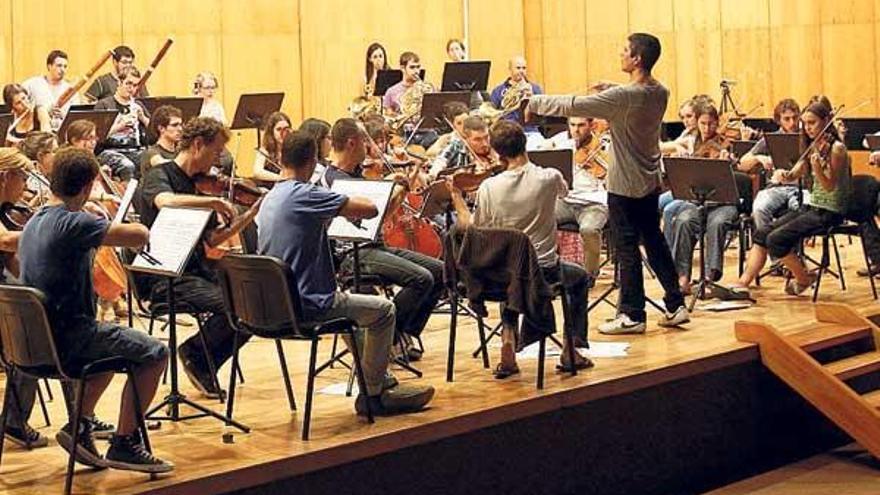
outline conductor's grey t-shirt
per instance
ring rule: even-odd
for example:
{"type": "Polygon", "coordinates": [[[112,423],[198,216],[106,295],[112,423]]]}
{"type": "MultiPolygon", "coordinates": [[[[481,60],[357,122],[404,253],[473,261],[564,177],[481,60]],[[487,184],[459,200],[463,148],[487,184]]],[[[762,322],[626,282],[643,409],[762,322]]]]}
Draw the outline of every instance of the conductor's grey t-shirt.
{"type": "Polygon", "coordinates": [[[612,139],[611,161],[606,180],[606,186],[609,193],[632,198],[641,198],[657,190],[660,184],[660,128],[670,93],[662,84],[630,84],[609,88],[595,95],[585,96],[556,96],[536,95],[530,99],[528,110],[532,113],[543,115],[588,117],[605,119],[609,122],[612,139]]]}

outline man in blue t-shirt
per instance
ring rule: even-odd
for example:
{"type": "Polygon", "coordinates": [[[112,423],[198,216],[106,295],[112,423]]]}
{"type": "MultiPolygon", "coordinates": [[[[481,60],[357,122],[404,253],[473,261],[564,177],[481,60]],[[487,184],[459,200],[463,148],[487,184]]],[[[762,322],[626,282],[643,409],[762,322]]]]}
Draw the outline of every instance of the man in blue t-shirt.
{"type": "MultiPolygon", "coordinates": [[[[153,398],[167,362],[168,351],[164,344],[142,332],[114,324],[98,323],[95,317],[95,298],[92,275],[95,249],[102,245],[137,249],[148,243],[149,231],[141,224],[110,224],[107,220],[81,210],[88,198],[99,166],[92,152],[68,147],[55,155],[50,187],[52,196],[48,204],[32,217],[21,234],[19,254],[22,284],[41,290],[45,296],[45,305],[61,359],[69,371],[92,361],[115,356],[135,363],[134,381],[127,384],[121,400],[117,432],[110,440],[110,447],[105,458],[98,453],[92,439],[90,422],[80,421],[77,448],[73,449],[73,426],[68,422],[56,436],[59,444],[68,451],[75,450],[78,463],[97,468],[109,467],[155,473],[172,471],[173,465],[155,457],[146,449],[136,427],[133,387],[137,387],[141,410],[146,410],[153,398]]],[[[82,402],[82,414],[92,417],[97,402],[113,378],[111,373],[92,375],[86,382],[82,402]]]]}
{"type": "Polygon", "coordinates": [[[395,325],[395,311],[393,303],[382,297],[338,292],[327,235],[327,225],[332,218],[340,215],[352,220],[375,217],[378,213],[371,201],[365,198],[344,196],[310,183],[309,179],[317,163],[317,145],[311,136],[298,131],[286,136],[282,146],[282,181],[277,183],[265,197],[257,219],[259,253],[279,258],[291,268],[290,290],[298,294],[301,301],[304,321],[318,322],[344,317],[354,320],[365,333],[361,357],[367,391],[361,391],[355,405],[358,415],[366,412],[366,402],[370,401],[372,411],[377,414],[389,414],[420,410],[431,400],[434,390],[429,386],[398,386],[395,379],[388,387],[385,380],[395,325]]]}

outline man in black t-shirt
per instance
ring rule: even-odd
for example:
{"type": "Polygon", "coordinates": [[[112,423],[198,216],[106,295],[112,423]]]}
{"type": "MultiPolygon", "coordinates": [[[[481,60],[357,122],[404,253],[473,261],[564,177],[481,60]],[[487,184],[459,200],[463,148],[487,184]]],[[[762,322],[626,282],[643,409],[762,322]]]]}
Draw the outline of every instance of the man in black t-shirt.
{"type": "MultiPolygon", "coordinates": [[[[82,464],[97,468],[109,467],[155,473],[172,471],[173,465],[155,457],[147,450],[138,432],[132,387],[136,387],[142,412],[150,406],[167,362],[168,351],[164,344],[142,332],[121,326],[96,321],[94,292],[92,275],[95,250],[100,246],[123,247],[138,249],[148,242],[150,232],[141,224],[113,224],[82,209],[90,194],[99,166],[91,152],[73,147],[56,153],[50,187],[52,194],[50,201],[29,220],[21,235],[19,255],[22,283],[44,292],[46,310],[61,360],[69,370],[103,358],[118,357],[135,364],[133,381],[128,382],[122,396],[117,433],[111,439],[106,458],[102,457],[93,442],[90,422],[84,420],[78,425],[66,424],[55,437],[65,450],[76,452],[75,459],[82,464]],[[73,427],[81,431],[75,449],[73,443],[73,427]]],[[[83,415],[92,416],[97,402],[113,378],[112,372],[92,375],[86,382],[81,400],[83,415]]]]}
{"type": "Polygon", "coordinates": [[[98,101],[94,106],[94,110],[115,110],[119,112],[109,131],[108,138],[99,146],[102,150],[98,157],[103,164],[110,166],[114,175],[125,181],[131,179],[135,172],[135,164],[144,145],[145,128],[150,124],[146,109],[133,97],[141,77],[140,72],[134,67],[126,67],[121,74],[121,81],[114,94],[98,101]]]}
{"type": "MultiPolygon", "coordinates": [[[[173,287],[177,303],[189,306],[202,315],[208,315],[203,320],[209,354],[205,355],[196,334],[178,346],[184,370],[196,388],[209,398],[218,398],[221,392],[216,377],[210,373],[211,363],[217,370],[232,355],[234,331],[227,320],[221,291],[207,262],[204,245],[215,246],[236,235],[252,222],[259,208],[259,201],[240,216],[228,201],[218,197],[197,195],[194,177],[208,172],[230,138],[229,130],[215,119],[200,117],[191,120],[184,126],[178,154],[175,159],[153,167],[144,175],[136,195],[140,204],[138,210],[145,225],[151,226],[163,206],[199,207],[212,209],[217,213],[207,226],[201,242],[197,246],[182,276],[174,280],[173,287]],[[223,220],[223,226],[216,220],[217,215],[223,220]]],[[[169,284],[168,279],[138,276],[136,281],[139,289],[149,296],[152,301],[166,302],[169,284]]],[[[239,337],[239,345],[243,345],[247,339],[239,337]]]]}
{"type": "MultiPolygon", "coordinates": [[[[121,45],[112,50],[112,59],[113,71],[102,75],[96,78],[86,91],[85,96],[91,101],[96,101],[114,95],[117,89],[123,69],[133,66],[135,58],[135,54],[131,48],[125,45],[121,45]]],[[[137,94],[137,98],[149,97],[146,87],[141,87],[137,94]]]]}

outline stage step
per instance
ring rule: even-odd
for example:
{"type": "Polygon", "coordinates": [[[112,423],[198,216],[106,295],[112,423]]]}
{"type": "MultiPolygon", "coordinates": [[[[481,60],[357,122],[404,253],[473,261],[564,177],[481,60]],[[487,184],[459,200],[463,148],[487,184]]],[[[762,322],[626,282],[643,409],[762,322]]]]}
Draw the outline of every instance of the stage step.
{"type": "Polygon", "coordinates": [[[826,363],[825,368],[841,380],[847,380],[873,372],[880,370],[880,352],[875,351],[871,351],[827,364],[826,363]]]}
{"type": "Polygon", "coordinates": [[[860,396],[846,384],[845,380],[880,370],[880,351],[877,344],[878,328],[847,304],[815,304],[816,321],[808,324],[801,330],[784,334],[765,324],[739,321],[734,325],[738,340],[758,344],[763,364],[801,395],[815,407],[880,460],[880,390],[860,396]],[[871,338],[873,350],[823,365],[807,353],[871,338]]]}
{"type": "Polygon", "coordinates": [[[838,323],[816,322],[810,323],[807,329],[784,335],[793,344],[807,352],[814,352],[871,337],[872,331],[868,325],[845,325],[838,323]]]}

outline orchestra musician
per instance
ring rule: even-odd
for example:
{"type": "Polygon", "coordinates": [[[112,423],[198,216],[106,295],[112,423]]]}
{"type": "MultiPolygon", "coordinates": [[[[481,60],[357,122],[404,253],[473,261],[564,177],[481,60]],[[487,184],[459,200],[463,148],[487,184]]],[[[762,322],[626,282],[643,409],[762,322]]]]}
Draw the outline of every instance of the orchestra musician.
{"type": "Polygon", "coordinates": [[[119,112],[109,131],[106,141],[101,144],[102,151],[97,155],[100,161],[110,166],[114,176],[123,181],[128,181],[138,172],[135,163],[139,163],[139,155],[146,144],[144,138],[146,129],[149,125],[149,117],[145,108],[135,99],[134,95],[140,82],[141,74],[135,66],[127,66],[122,69],[119,75],[121,82],[117,87],[114,94],[99,100],[95,103],[94,110],[115,110],[119,112]]]}
{"type": "Polygon", "coordinates": [[[55,108],[55,104],[60,96],[73,86],[63,78],[68,70],[68,57],[66,53],[60,50],[52,50],[48,55],[46,61],[47,70],[46,75],[34,76],[24,81],[22,85],[29,93],[35,105],[42,107],[49,111],[51,130],[57,130],[60,126],[71,105],[79,102],[79,96],[75,95],[62,108],[55,108]]]}
{"type": "MultiPolygon", "coordinates": [[[[136,387],[140,410],[146,410],[152,401],[167,363],[168,349],[164,344],[143,332],[118,325],[96,321],[92,274],[94,250],[102,246],[139,249],[149,241],[149,231],[142,224],[114,223],[83,211],[98,172],[98,163],[93,154],[85,150],[69,147],[57,153],[50,179],[52,196],[46,207],[42,208],[27,222],[20,239],[21,280],[23,284],[41,290],[45,296],[48,318],[58,343],[56,347],[62,361],[90,361],[114,357],[135,363],[132,381],[128,382],[122,394],[117,430],[111,437],[106,457],[101,455],[94,444],[90,422],[86,420],[77,425],[66,424],[56,436],[59,445],[69,452],[76,451],[75,459],[81,464],[96,468],[108,467],[154,473],[174,470],[174,465],[151,454],[137,429],[134,401],[136,387]],[[79,431],[77,445],[73,445],[73,427],[79,431]]],[[[82,411],[87,416],[93,416],[96,404],[113,378],[113,373],[90,375],[83,388],[82,411]]]]}
{"type": "MultiPolygon", "coordinates": [[[[511,58],[508,62],[509,76],[491,91],[490,100],[496,108],[505,112],[502,118],[517,122],[522,122],[522,113],[519,107],[522,100],[527,99],[534,95],[538,95],[543,93],[541,86],[528,80],[527,75],[527,64],[524,56],[518,55],[511,58]]],[[[535,125],[527,123],[524,128],[529,142],[528,149],[536,149],[543,139],[535,125]]]]}
{"type": "Polygon", "coordinates": [[[42,206],[49,198],[48,179],[51,175],[54,155],[59,146],[54,133],[38,131],[29,133],[26,138],[18,143],[17,148],[36,165],[31,172],[28,180],[26,198],[29,193],[28,202],[29,206],[42,206]]]}
{"type": "MultiPolygon", "coordinates": [[[[443,290],[442,261],[418,252],[386,246],[382,243],[359,249],[360,274],[367,276],[374,276],[402,288],[395,294],[394,301],[396,312],[396,330],[401,335],[420,336],[443,290]]],[[[331,131],[331,137],[335,160],[325,171],[319,183],[328,190],[336,179],[347,179],[359,176],[359,169],[367,155],[366,136],[353,118],[343,118],[336,121],[331,131]]],[[[385,215],[392,215],[403,199],[405,188],[399,188],[385,215]]],[[[346,256],[339,267],[343,273],[353,273],[353,261],[351,256],[346,256]]],[[[406,182],[406,176],[398,172],[385,177],[398,182],[406,182]]],[[[417,359],[420,355],[414,347],[408,350],[411,359],[417,359]]]]}
{"type": "Polygon", "coordinates": [[[363,97],[372,98],[375,89],[377,75],[379,70],[386,70],[390,69],[387,61],[388,59],[385,48],[380,44],[375,42],[370,44],[366,51],[365,70],[362,91],[363,97]]]}
{"type": "Polygon", "coordinates": [[[228,125],[226,114],[222,103],[216,97],[216,92],[219,88],[219,81],[216,75],[208,70],[197,74],[193,84],[193,94],[203,98],[203,101],[199,116],[214,118],[225,125],[228,125]]]}
{"type": "Polygon", "coordinates": [[[280,170],[276,164],[280,163],[281,144],[285,135],[290,132],[292,126],[290,118],[284,112],[276,111],[268,116],[264,125],[261,145],[259,151],[255,156],[252,176],[254,180],[269,182],[281,181],[280,170]]]}
{"type": "Polygon", "coordinates": [[[432,144],[430,148],[426,150],[426,156],[432,160],[441,154],[451,142],[458,140],[458,136],[462,133],[464,120],[469,116],[469,109],[464,103],[457,101],[452,101],[444,104],[443,109],[443,114],[446,120],[452,123],[453,128],[447,133],[440,136],[436,142],[432,144]]]}
{"type": "Polygon", "coordinates": [[[443,170],[453,168],[475,167],[479,171],[488,170],[498,164],[498,155],[490,145],[488,126],[482,117],[474,115],[465,117],[462,122],[461,137],[452,140],[433,161],[427,174],[430,180],[438,178],[443,170]],[[472,157],[470,149],[476,155],[472,157]]]}
{"type": "Polygon", "coordinates": [[[559,133],[548,140],[545,146],[554,149],[571,149],[576,158],[572,163],[572,188],[565,197],[557,200],[555,214],[557,224],[572,222],[578,223],[580,235],[583,241],[584,257],[584,267],[590,277],[590,286],[599,274],[599,261],[601,250],[601,233],[608,219],[608,209],[606,204],[597,200],[597,193],[604,192],[604,180],[608,165],[607,144],[602,141],[605,135],[594,132],[594,119],[582,117],[568,117],[568,130],[559,133]]]}
{"type": "Polygon", "coordinates": [[[609,215],[620,277],[620,299],[617,318],[598,327],[600,332],[609,334],[644,333],[646,328],[645,298],[641,256],[637,245],[643,243],[650,263],[665,292],[666,313],[658,323],[662,326],[678,326],[690,321],[669,249],[660,230],[657,213],[660,178],[659,130],[670,92],[650,73],[661,52],[660,40],[648,33],[634,33],[628,37],[621,53],[621,69],[630,76],[629,84],[613,87],[590,96],[533,96],[526,107],[527,114],[594,117],[606,119],[610,125],[613,155],[606,180],[609,215]]]}
{"type": "Polygon", "coordinates": [[[786,283],[785,292],[790,295],[800,295],[816,282],[816,275],[807,271],[797,254],[796,249],[804,237],[816,232],[842,223],[851,188],[851,159],[836,127],[832,123],[833,111],[830,101],[823,94],[812,97],[801,115],[801,149],[806,155],[790,170],[781,171],[780,176],[783,181],[790,182],[807,175],[813,176],[809,200],[798,211],[790,211],[760,230],[756,229],[753,234],[753,246],[749,252],[745,270],[740,278],[731,288],[735,292],[748,295],[748,286],[755,280],[769,255],[780,260],[791,272],[792,278],[786,283]]]}
{"type": "Polygon", "coordinates": [[[415,132],[410,141],[421,146],[426,149],[430,148],[438,138],[437,132],[432,129],[420,129],[414,130],[414,121],[418,119],[422,100],[425,93],[433,92],[434,88],[431,84],[421,79],[422,66],[418,55],[414,52],[406,51],[400,55],[399,63],[403,74],[402,80],[388,89],[383,98],[382,103],[386,116],[392,120],[396,120],[398,129],[405,134],[415,132]]]}
{"type": "MultiPolygon", "coordinates": [[[[663,211],[664,232],[667,243],[670,247],[678,276],[679,285],[683,294],[691,294],[691,280],[694,251],[701,234],[700,210],[696,204],[690,201],[674,199],[663,211]]],[[[712,282],[720,280],[723,273],[724,247],[728,231],[733,227],[738,216],[738,209],[736,205],[707,206],[706,244],[705,249],[706,277],[712,282]]],[[[696,105],[697,134],[693,138],[693,156],[707,158],[726,159],[730,157],[728,149],[729,143],[718,132],[718,111],[713,105],[706,103],[696,105]]]]}
{"type": "Polygon", "coordinates": [[[452,38],[447,41],[446,46],[446,52],[450,62],[464,62],[468,60],[466,48],[463,41],[456,38],[452,38]]]}
{"type": "Polygon", "coordinates": [[[679,108],[679,117],[682,121],[684,128],[679,136],[670,141],[660,142],[660,151],[665,155],[674,155],[683,156],[691,152],[688,148],[689,142],[696,130],[696,123],[695,106],[697,102],[698,95],[683,102],[679,108]]]}
{"type": "MultiPolygon", "coordinates": [[[[384,297],[341,292],[337,289],[326,226],[333,217],[342,216],[352,220],[375,217],[378,213],[375,205],[367,198],[341,195],[309,182],[317,159],[317,146],[313,137],[301,130],[286,136],[282,144],[281,171],[283,178],[266,196],[263,207],[257,217],[260,253],[279,258],[292,269],[291,290],[299,293],[304,320],[318,322],[344,317],[356,321],[365,338],[345,343],[358,346],[367,389],[360,391],[354,406],[358,415],[366,414],[367,400],[373,414],[386,415],[420,410],[432,399],[435,390],[430,385],[399,385],[393,375],[387,374],[396,322],[406,314],[384,297]]],[[[334,126],[333,137],[340,139],[345,138],[345,145],[339,154],[343,168],[354,162],[354,155],[363,156],[363,143],[355,123],[346,119],[345,124],[334,126]]],[[[419,300],[409,300],[409,304],[418,304],[419,300]]]]}
{"type": "Polygon", "coordinates": [[[177,147],[182,136],[182,112],[176,107],[168,105],[163,105],[156,109],[150,120],[149,134],[157,137],[155,143],[146,148],[140,156],[140,176],[145,175],[146,171],[154,166],[174,159],[177,154],[177,147]]]}
{"type": "MultiPolygon", "coordinates": [[[[92,102],[98,101],[116,94],[118,87],[124,78],[123,72],[126,68],[134,66],[135,54],[131,48],[121,44],[112,50],[112,59],[113,71],[104,74],[96,78],[86,91],[85,94],[86,99],[92,102]]],[[[148,97],[149,94],[145,86],[139,88],[135,98],[141,98],[148,97]]]]}
{"type": "Polygon", "coordinates": [[[422,68],[419,56],[413,52],[407,51],[400,54],[399,65],[403,73],[402,80],[388,89],[383,98],[383,107],[393,115],[397,115],[401,113],[401,107],[400,102],[402,95],[419,82],[421,81],[420,72],[422,68]]]}
{"type": "Polygon", "coordinates": [[[47,109],[30,101],[28,92],[23,86],[16,84],[6,84],[3,89],[3,96],[4,104],[10,109],[15,125],[10,126],[4,139],[6,143],[13,145],[24,139],[27,134],[33,131],[51,131],[50,117],[47,109]]]}
{"type": "MultiPolygon", "coordinates": [[[[139,204],[137,209],[144,224],[151,227],[160,209],[166,206],[198,207],[211,209],[215,212],[202,237],[203,243],[198,243],[182,277],[176,279],[173,288],[177,302],[188,306],[205,315],[203,330],[206,334],[209,356],[204,354],[198,335],[193,335],[178,347],[184,370],[195,387],[208,398],[219,398],[221,391],[216,378],[208,371],[212,368],[217,371],[231,355],[234,332],[227,318],[221,290],[207,261],[204,244],[214,247],[236,235],[251,223],[259,208],[259,201],[238,216],[232,204],[224,198],[196,194],[198,177],[208,173],[217,160],[230,138],[229,130],[213,118],[197,117],[187,122],[183,127],[178,155],[172,160],[153,167],[144,175],[135,195],[139,204]]],[[[150,294],[151,301],[167,301],[168,280],[139,274],[135,279],[141,294],[150,294]]],[[[243,345],[248,339],[240,336],[238,344],[243,345]]]]}
{"type": "Polygon", "coordinates": [[[332,142],[330,137],[331,125],[327,122],[323,120],[315,118],[306,118],[300,125],[299,130],[311,135],[318,145],[318,152],[317,163],[312,177],[310,182],[315,183],[320,179],[329,164],[332,147],[332,142]]]}
{"type": "MultiPolygon", "coordinates": [[[[469,212],[458,189],[453,188],[452,194],[459,225],[464,226],[471,224],[482,227],[509,228],[519,230],[527,235],[535,249],[544,278],[550,283],[562,280],[571,301],[565,324],[565,331],[585,345],[587,337],[586,319],[589,276],[580,266],[559,260],[556,247],[556,226],[554,218],[557,199],[565,197],[568,188],[559,170],[538,167],[529,161],[525,151],[526,139],[523,129],[519,124],[501,119],[493,125],[490,132],[490,142],[505,167],[503,172],[482,182],[479,186],[474,213],[469,212]]],[[[502,310],[502,343],[501,358],[494,372],[496,378],[502,379],[520,372],[516,360],[516,340],[518,314],[502,310]]],[[[565,339],[559,368],[564,370],[583,369],[594,365],[591,361],[568,347],[569,339],[565,339]],[[573,354],[575,362],[568,361],[573,354]]]]}

